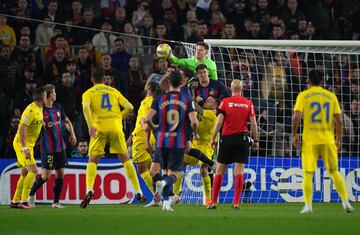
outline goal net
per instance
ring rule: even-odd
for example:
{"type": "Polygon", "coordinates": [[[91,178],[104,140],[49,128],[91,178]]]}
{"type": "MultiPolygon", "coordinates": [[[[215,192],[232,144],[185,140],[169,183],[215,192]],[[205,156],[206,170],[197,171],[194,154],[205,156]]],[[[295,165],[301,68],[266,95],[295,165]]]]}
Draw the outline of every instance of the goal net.
{"type": "MultiPolygon", "coordinates": [[[[250,163],[246,165],[245,184],[242,198],[243,202],[302,202],[302,176],[300,151],[292,148],[291,127],[293,108],[298,94],[307,88],[307,73],[313,69],[321,70],[324,74],[324,80],[323,87],[334,92],[338,98],[343,112],[342,116],[344,125],[342,147],[339,153],[339,166],[341,174],[345,179],[350,201],[358,201],[360,193],[359,125],[360,61],[360,43],[352,41],[321,41],[223,40],[205,40],[212,47],[209,54],[217,65],[219,78],[228,88],[233,79],[239,79],[243,81],[243,95],[254,102],[260,135],[260,147],[258,151],[251,151],[250,163]]],[[[340,201],[328,174],[323,167],[322,161],[319,161],[319,168],[314,175],[314,202],[335,202],[340,201]]],[[[195,167],[188,167],[183,186],[182,203],[203,203],[203,194],[199,170],[195,167]]],[[[229,167],[223,183],[219,203],[231,203],[233,196],[233,175],[232,166],[229,167]]],[[[183,43],[189,57],[194,54],[195,45],[183,43]]]]}

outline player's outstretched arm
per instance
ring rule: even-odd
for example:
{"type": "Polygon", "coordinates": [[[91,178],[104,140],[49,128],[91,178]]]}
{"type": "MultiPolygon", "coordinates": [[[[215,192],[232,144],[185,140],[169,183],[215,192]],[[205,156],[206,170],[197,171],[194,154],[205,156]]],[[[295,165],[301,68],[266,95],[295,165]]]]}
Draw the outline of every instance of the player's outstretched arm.
{"type": "Polygon", "coordinates": [[[153,117],[155,116],[156,112],[154,109],[150,109],[147,114],[144,120],[144,125],[142,125],[142,126],[144,130],[144,131],[149,132],[154,129],[156,128],[153,122],[152,121],[153,117]]]}

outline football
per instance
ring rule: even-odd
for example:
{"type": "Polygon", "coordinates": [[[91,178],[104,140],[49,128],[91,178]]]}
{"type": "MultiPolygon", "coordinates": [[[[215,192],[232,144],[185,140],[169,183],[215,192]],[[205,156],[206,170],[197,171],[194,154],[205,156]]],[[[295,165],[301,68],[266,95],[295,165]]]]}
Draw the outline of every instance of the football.
{"type": "Polygon", "coordinates": [[[168,58],[170,56],[172,48],[171,50],[171,48],[168,44],[164,43],[160,44],[159,44],[156,49],[156,53],[159,58],[168,58]]]}

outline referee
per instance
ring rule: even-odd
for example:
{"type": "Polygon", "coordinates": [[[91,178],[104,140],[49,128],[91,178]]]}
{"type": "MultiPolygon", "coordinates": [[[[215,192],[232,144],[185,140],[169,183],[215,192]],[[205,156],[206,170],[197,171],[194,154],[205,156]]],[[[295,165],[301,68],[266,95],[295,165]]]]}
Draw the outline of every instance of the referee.
{"type": "Polygon", "coordinates": [[[222,100],[218,108],[219,114],[217,118],[217,122],[212,137],[212,144],[216,144],[216,137],[222,126],[222,128],[217,168],[213,183],[212,203],[207,209],[216,209],[219,192],[222,184],[223,176],[227,168],[227,164],[235,163],[234,166],[234,173],[235,177],[234,190],[233,208],[238,209],[243,186],[244,184],[244,165],[248,163],[250,142],[249,133],[247,126],[247,121],[250,119],[252,135],[255,141],[252,146],[253,150],[258,148],[258,133],[256,119],[252,101],[249,100],[241,96],[242,92],[242,84],[240,80],[234,80],[231,84],[231,88],[232,96],[222,100]]]}

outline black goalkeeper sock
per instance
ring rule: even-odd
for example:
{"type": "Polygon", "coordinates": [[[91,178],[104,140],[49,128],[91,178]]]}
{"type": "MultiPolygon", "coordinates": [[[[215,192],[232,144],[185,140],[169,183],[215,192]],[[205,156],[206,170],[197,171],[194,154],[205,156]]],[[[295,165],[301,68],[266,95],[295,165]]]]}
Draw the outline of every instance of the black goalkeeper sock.
{"type": "Polygon", "coordinates": [[[40,177],[39,176],[33,184],[31,190],[29,194],[29,196],[34,196],[36,192],[46,181],[43,180],[41,176],[40,177]]]}
{"type": "Polygon", "coordinates": [[[54,203],[59,203],[60,194],[62,190],[63,184],[63,179],[61,178],[56,178],[55,180],[54,189],[53,187],[54,195],[54,203]]]}
{"type": "Polygon", "coordinates": [[[214,165],[214,162],[211,160],[199,150],[197,149],[191,148],[189,152],[188,151],[188,155],[189,155],[198,159],[211,167],[212,166],[214,165]]]}

